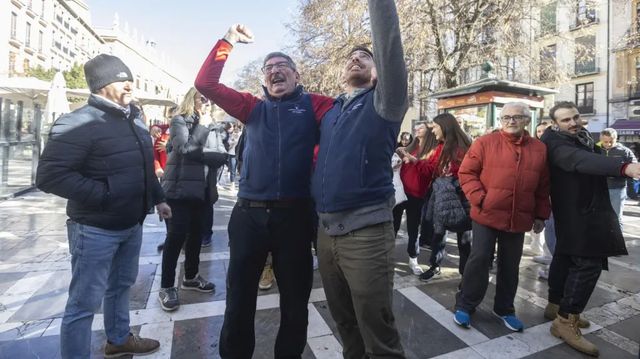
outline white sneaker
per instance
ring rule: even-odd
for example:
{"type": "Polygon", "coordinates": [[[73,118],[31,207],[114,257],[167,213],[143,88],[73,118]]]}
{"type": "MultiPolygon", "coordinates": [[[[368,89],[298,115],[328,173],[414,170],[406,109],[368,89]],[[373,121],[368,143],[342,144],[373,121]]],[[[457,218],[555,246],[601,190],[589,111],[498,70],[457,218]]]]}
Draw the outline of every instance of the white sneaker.
{"type": "Polygon", "coordinates": [[[418,265],[417,257],[415,258],[411,258],[410,256],[409,261],[409,266],[410,268],[413,272],[413,274],[418,275],[422,274],[424,272],[422,268],[418,265]]]}

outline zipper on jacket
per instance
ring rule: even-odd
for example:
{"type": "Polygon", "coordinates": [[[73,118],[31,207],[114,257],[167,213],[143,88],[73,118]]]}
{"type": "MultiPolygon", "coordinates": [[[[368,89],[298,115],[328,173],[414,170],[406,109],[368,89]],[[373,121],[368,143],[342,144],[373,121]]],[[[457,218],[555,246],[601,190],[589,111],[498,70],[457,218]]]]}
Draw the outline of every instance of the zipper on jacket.
{"type": "MultiPolygon", "coordinates": [[[[514,223],[516,212],[516,197],[517,193],[516,189],[518,184],[519,172],[522,154],[518,152],[518,147],[514,146],[515,148],[514,147],[516,154],[516,173],[513,191],[512,207],[511,212],[512,213],[510,227],[512,230],[514,227],[514,223]]],[[[534,210],[535,212],[535,208],[534,206],[534,210]]]]}
{"type": "Polygon", "coordinates": [[[278,104],[274,103],[273,107],[276,112],[276,118],[278,133],[278,150],[277,154],[278,158],[277,159],[278,165],[277,188],[276,197],[280,200],[281,190],[281,183],[282,171],[281,166],[282,158],[281,153],[282,155],[282,138],[280,122],[280,113],[278,104]]]}
{"type": "MultiPolygon", "coordinates": [[[[143,202],[143,211],[148,211],[147,204],[149,202],[149,198],[147,198],[148,192],[150,190],[149,185],[149,181],[147,177],[147,163],[146,158],[143,147],[143,142],[136,131],[135,124],[135,118],[131,119],[127,118],[124,119],[129,123],[129,126],[133,133],[136,139],[136,143],[141,154],[143,162],[143,171],[144,183],[145,189],[144,187],[143,202]]],[[[152,198],[152,202],[154,201],[152,198]]]]}

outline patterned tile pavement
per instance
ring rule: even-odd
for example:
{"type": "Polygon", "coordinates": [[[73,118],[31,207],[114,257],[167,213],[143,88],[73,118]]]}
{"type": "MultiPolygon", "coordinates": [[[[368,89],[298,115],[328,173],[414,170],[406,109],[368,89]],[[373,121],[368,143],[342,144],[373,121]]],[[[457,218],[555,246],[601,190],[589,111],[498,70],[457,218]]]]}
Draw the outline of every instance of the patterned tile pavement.
{"type": "MultiPolygon", "coordinates": [[[[578,353],[549,334],[550,323],[542,315],[546,300],[547,283],[537,279],[538,264],[531,261],[531,253],[526,252],[521,263],[516,309],[526,326],[524,333],[511,333],[491,313],[495,280],[495,272],[486,297],[474,316],[472,330],[462,330],[453,323],[451,309],[459,278],[457,271],[457,252],[454,239],[448,243],[448,256],[441,275],[428,283],[423,283],[410,273],[407,265],[406,236],[401,230],[396,247],[394,308],[407,358],[582,358],[578,353]]],[[[59,358],[59,329],[70,279],[70,267],[65,225],[65,200],[38,192],[32,192],[0,203],[0,358],[59,358]]],[[[138,279],[132,292],[130,313],[133,331],[161,340],[161,350],[150,358],[218,358],[218,337],[223,321],[226,271],[229,257],[226,226],[235,201],[235,193],[225,187],[215,208],[213,245],[203,250],[201,257],[201,274],[216,284],[215,293],[180,292],[182,307],[174,313],[163,313],[157,300],[161,257],[156,251],[156,245],[164,240],[165,228],[155,215],[150,215],[144,225],[144,234],[138,279]]],[[[585,314],[594,324],[586,336],[600,347],[602,358],[637,358],[640,338],[640,208],[635,201],[628,201],[625,211],[625,235],[630,255],[611,259],[611,271],[603,273],[585,314]]],[[[316,271],[309,307],[309,331],[303,358],[341,358],[341,342],[328,309],[320,277],[316,271]]],[[[255,325],[257,337],[254,358],[271,358],[279,321],[277,281],[272,290],[260,291],[255,325]]],[[[92,357],[101,358],[105,340],[101,314],[97,314],[93,324],[92,357]]],[[[420,254],[419,263],[427,263],[429,251],[420,254]]]]}

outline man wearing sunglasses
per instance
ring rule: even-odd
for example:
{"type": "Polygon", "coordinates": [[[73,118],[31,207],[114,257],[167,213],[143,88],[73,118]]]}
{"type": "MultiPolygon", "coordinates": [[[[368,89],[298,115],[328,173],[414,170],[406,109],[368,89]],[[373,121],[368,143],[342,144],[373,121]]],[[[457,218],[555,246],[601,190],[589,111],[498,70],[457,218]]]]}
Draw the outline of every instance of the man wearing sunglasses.
{"type": "Polygon", "coordinates": [[[544,220],[550,216],[549,189],[549,173],[546,161],[546,149],[543,143],[529,135],[526,129],[530,122],[530,110],[527,104],[519,102],[504,104],[501,114],[501,130],[480,137],[473,142],[462,163],[458,174],[461,187],[471,205],[473,240],[471,251],[463,276],[461,289],[456,296],[454,322],[465,328],[470,328],[470,315],[483,300],[489,283],[489,268],[492,263],[496,242],[498,246],[498,273],[493,311],[509,330],[522,331],[524,326],[515,313],[514,300],[518,284],[520,259],[523,253],[524,233],[532,229],[539,234],[544,228],[544,220]]]}
{"type": "Polygon", "coordinates": [[[222,40],[218,41],[203,64],[195,81],[196,88],[232,116],[245,124],[246,141],[244,149],[237,203],[232,212],[228,227],[230,250],[225,317],[220,337],[219,348],[221,358],[251,358],[255,345],[254,322],[258,284],[268,251],[272,253],[272,264],[279,288],[281,319],[276,341],[274,357],[300,357],[306,344],[308,317],[307,307],[312,283],[312,267],[311,246],[314,225],[310,195],[310,182],[314,149],[318,136],[318,125],[324,114],[333,104],[333,98],[307,93],[299,84],[300,76],[292,59],[281,51],[266,55],[262,68],[265,94],[263,98],[233,90],[218,82],[224,65],[235,43],[252,43],[253,37],[249,29],[242,25],[233,25],[222,40]]]}

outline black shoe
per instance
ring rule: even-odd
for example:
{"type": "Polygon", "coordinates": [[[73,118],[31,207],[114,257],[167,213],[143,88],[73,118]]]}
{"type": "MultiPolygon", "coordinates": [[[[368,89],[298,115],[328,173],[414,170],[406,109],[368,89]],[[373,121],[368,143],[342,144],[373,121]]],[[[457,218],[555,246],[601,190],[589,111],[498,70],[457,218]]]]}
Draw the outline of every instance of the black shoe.
{"type": "Polygon", "coordinates": [[[202,292],[213,292],[215,289],[215,285],[212,283],[206,280],[198,274],[194,277],[196,278],[190,279],[184,278],[181,284],[181,289],[186,290],[192,290],[202,292]]]}
{"type": "Polygon", "coordinates": [[[433,278],[436,274],[440,274],[441,273],[439,265],[434,267],[431,267],[426,271],[422,274],[420,276],[420,280],[426,282],[433,278]]]}

